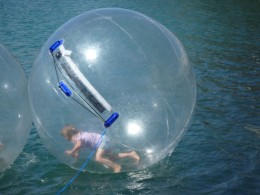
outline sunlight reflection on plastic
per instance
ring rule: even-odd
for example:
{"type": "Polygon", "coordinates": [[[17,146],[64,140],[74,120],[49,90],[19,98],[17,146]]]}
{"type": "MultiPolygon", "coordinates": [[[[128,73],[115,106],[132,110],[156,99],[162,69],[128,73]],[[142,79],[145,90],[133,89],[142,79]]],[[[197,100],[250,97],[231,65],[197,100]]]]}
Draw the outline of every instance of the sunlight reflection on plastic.
{"type": "Polygon", "coordinates": [[[141,134],[142,132],[142,128],[138,123],[134,121],[132,122],[130,121],[127,125],[127,131],[129,135],[133,135],[133,136],[137,135],[136,136],[141,134]]]}
{"type": "MultiPolygon", "coordinates": [[[[108,130],[106,136],[109,140],[109,146],[112,153],[135,150],[141,157],[140,162],[136,163],[132,160],[115,160],[122,165],[122,171],[139,170],[151,166],[171,153],[187,128],[194,108],[196,88],[193,70],[183,47],[179,40],[171,32],[158,22],[140,13],[123,9],[112,8],[110,9],[100,9],[87,12],[72,19],[59,28],[48,40],[44,45],[34,65],[29,82],[29,92],[35,123],[40,136],[53,155],[66,164],[77,169],[81,166],[91,151],[87,149],[82,149],[78,159],[66,155],[64,151],[69,149],[73,146],[60,135],[61,128],[68,124],[72,124],[81,130],[101,133],[104,128],[103,124],[115,110],[121,115],[108,130]]],[[[93,159],[88,166],[87,170],[91,172],[111,172],[111,170],[99,164],[95,163],[93,159]]]]}
{"type": "Polygon", "coordinates": [[[32,120],[31,117],[29,101],[27,87],[27,81],[24,73],[21,67],[11,54],[5,47],[0,44],[0,107],[0,171],[4,170],[10,166],[18,156],[23,149],[28,137],[30,130],[32,120]]]}
{"type": "Polygon", "coordinates": [[[86,52],[86,59],[90,61],[93,61],[98,57],[99,53],[98,48],[92,47],[91,47],[87,49],[86,52]]]}

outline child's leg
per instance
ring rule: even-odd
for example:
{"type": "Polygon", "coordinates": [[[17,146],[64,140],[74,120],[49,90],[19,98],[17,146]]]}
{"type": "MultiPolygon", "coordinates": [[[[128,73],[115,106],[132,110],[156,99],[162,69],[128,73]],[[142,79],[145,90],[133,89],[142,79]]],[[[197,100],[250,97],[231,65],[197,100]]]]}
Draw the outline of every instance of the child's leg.
{"type": "Polygon", "coordinates": [[[115,163],[108,159],[103,157],[103,156],[105,152],[106,151],[102,149],[98,149],[96,153],[96,158],[94,159],[98,162],[108,166],[113,169],[115,173],[117,173],[121,171],[121,166],[115,163]]]}
{"type": "Polygon", "coordinates": [[[132,158],[136,160],[137,163],[140,159],[139,155],[134,151],[131,152],[119,153],[118,156],[120,158],[125,158],[129,157],[132,158]]]}

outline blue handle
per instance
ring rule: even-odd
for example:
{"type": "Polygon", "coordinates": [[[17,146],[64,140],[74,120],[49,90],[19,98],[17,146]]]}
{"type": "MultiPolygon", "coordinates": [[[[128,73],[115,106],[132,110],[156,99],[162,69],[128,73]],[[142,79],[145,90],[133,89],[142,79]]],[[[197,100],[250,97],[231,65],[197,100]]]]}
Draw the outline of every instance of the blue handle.
{"type": "Polygon", "coordinates": [[[119,116],[120,115],[116,112],[115,112],[105,121],[104,125],[106,128],[110,127],[116,120],[119,116]]]}
{"type": "Polygon", "coordinates": [[[64,82],[60,81],[59,83],[59,87],[63,92],[66,96],[70,97],[72,94],[71,90],[68,88],[64,82]]]}
{"type": "Polygon", "coordinates": [[[49,49],[52,54],[59,46],[63,44],[63,40],[59,40],[55,42],[49,49]]]}

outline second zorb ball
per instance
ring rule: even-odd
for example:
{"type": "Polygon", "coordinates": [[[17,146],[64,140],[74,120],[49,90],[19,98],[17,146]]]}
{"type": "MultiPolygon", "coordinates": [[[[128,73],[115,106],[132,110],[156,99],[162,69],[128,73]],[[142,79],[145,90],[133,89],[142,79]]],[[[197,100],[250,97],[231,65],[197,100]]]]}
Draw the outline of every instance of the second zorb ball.
{"type": "MultiPolygon", "coordinates": [[[[114,155],[120,152],[136,151],[142,159],[137,163],[130,159],[124,159],[112,158],[117,163],[122,165],[122,171],[127,171],[143,169],[159,161],[172,152],[188,126],[195,104],[195,80],[192,67],[181,43],[171,32],[158,22],[138,12],[115,8],[94,10],[81,14],[62,25],[45,43],[34,65],[29,82],[29,92],[35,124],[42,139],[53,155],[71,167],[78,168],[84,163],[91,150],[87,148],[81,149],[79,157],[75,158],[66,155],[65,151],[74,146],[60,135],[60,130],[67,125],[72,125],[83,131],[101,133],[105,125],[108,129],[106,135],[109,140],[109,151],[114,155]],[[119,117],[111,126],[111,121],[117,117],[118,112],[119,117]]],[[[101,164],[96,164],[94,158],[89,164],[87,170],[93,172],[111,172],[111,170],[101,164]]]]}
{"type": "Polygon", "coordinates": [[[21,152],[26,144],[29,133],[31,129],[32,122],[30,104],[29,105],[28,89],[27,80],[24,73],[23,69],[13,56],[4,46],[0,44],[0,171],[2,171],[9,167],[15,160],[21,152]]]}

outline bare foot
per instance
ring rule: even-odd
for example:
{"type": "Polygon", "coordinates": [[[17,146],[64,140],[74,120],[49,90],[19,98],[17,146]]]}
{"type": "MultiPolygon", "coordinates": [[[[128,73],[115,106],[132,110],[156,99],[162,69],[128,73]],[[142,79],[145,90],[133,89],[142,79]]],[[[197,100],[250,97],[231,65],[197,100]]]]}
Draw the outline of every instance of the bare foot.
{"type": "Polygon", "coordinates": [[[121,171],[121,167],[122,166],[118,165],[114,168],[114,173],[119,173],[121,171]]]}
{"type": "Polygon", "coordinates": [[[137,161],[135,162],[139,162],[140,158],[138,154],[134,151],[131,152],[131,157],[137,161]]]}

